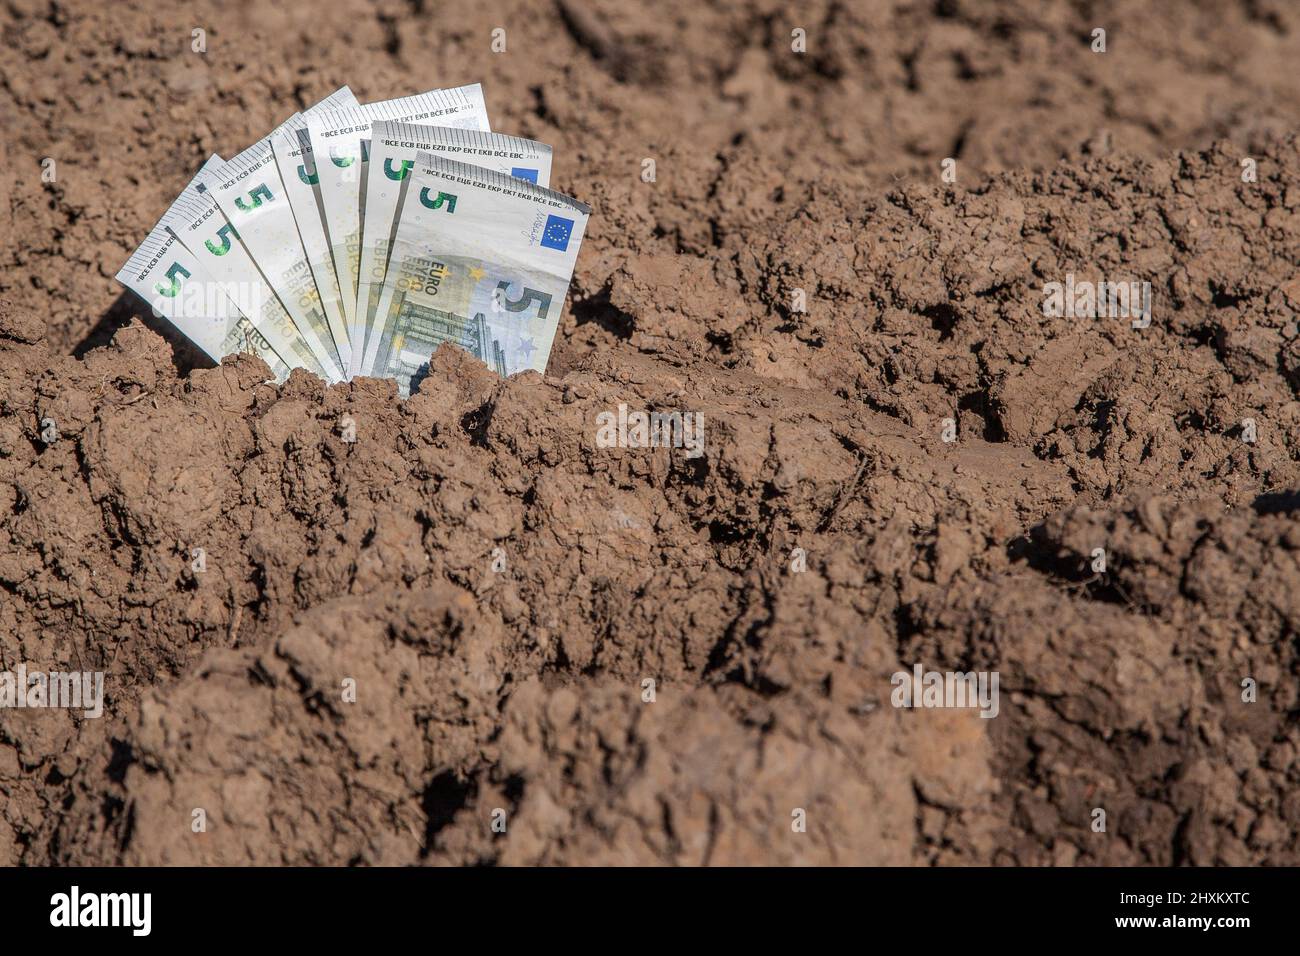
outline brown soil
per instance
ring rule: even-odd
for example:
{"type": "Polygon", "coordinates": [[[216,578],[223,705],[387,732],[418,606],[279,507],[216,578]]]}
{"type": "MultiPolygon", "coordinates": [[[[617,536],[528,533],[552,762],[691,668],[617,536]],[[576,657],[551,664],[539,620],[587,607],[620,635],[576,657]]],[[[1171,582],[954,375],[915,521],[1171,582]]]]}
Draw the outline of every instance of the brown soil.
{"type": "Polygon", "coordinates": [[[0,14],[0,232],[0,664],[106,670],[106,716],[0,709],[0,863],[486,863],[1299,864],[1300,389],[1300,9],[1279,0],[1211,4],[1014,2],[704,4],[328,2],[307,9],[10,0],[0,14]],[[255,358],[203,369],[151,328],[110,278],[209,151],[229,154],[344,82],[363,100],[482,80],[495,128],[553,144],[557,186],[595,206],[548,375],[501,380],[458,350],[439,351],[419,394],[401,402],[388,381],[329,387],[300,371],[278,389],[255,358]],[[1000,715],[890,707],[890,674],[914,665],[1000,672],[1000,715]],[[1043,285],[1071,273],[1151,282],[1153,325],[1043,316],[1043,285]],[[703,412],[706,454],[596,447],[596,415],[619,405],[703,412]],[[792,28],[808,31],[808,53],[790,52],[792,28]],[[1088,49],[1096,26],[1107,29],[1107,53],[1088,49]],[[1242,182],[1242,157],[1257,160],[1258,182],[1242,182]],[[507,53],[489,52],[497,26],[507,28],[507,53]],[[190,51],[194,27],[207,30],[207,53],[190,51]]]}

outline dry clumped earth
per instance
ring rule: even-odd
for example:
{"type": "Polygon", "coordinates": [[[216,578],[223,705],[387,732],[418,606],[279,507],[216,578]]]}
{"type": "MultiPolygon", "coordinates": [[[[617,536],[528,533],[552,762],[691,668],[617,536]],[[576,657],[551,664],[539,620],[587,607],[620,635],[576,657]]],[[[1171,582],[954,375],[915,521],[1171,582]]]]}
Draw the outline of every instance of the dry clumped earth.
{"type": "Polygon", "coordinates": [[[344,2],[308,9],[9,1],[0,12],[0,161],[0,264],[0,664],[107,671],[105,717],[0,709],[0,862],[8,864],[1299,864],[1300,340],[1300,14],[1291,3],[830,3],[629,4],[344,2]],[[553,144],[558,186],[596,207],[548,373],[502,380],[462,352],[444,348],[410,401],[375,379],[330,388],[301,371],[277,388],[258,359],[238,355],[208,369],[119,293],[110,277],[210,150],[227,155],[345,81],[365,100],[482,80],[495,128],[553,144]],[[928,668],[999,671],[1000,714],[890,707],[890,674],[920,661],[928,668]],[[1152,283],[1153,323],[1045,317],[1041,289],[1069,273],[1152,283]],[[705,454],[596,447],[595,417],[619,405],[703,413],[705,454]],[[792,28],[808,31],[808,53],[789,52],[792,28]],[[1088,49],[1095,26],[1107,28],[1107,53],[1088,49]],[[507,53],[488,48],[496,26],[507,28],[507,53]],[[207,53],[190,51],[194,27],[207,30],[207,53]],[[958,159],[956,184],[938,175],[946,157],[958,159]]]}

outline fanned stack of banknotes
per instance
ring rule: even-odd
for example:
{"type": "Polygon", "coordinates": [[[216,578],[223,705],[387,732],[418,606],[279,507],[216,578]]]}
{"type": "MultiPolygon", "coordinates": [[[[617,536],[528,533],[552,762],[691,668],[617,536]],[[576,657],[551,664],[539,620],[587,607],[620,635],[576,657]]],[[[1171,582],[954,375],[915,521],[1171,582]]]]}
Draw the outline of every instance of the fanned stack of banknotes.
{"type": "Polygon", "coordinates": [[[404,397],[427,372],[430,355],[444,341],[464,347],[502,375],[546,367],[590,208],[549,188],[552,155],[548,145],[490,131],[481,85],[473,85],[361,105],[346,86],[228,161],[212,155],[116,276],[216,361],[233,352],[253,351],[265,360],[279,382],[300,366],[333,383],[361,375],[394,378],[404,397]]]}

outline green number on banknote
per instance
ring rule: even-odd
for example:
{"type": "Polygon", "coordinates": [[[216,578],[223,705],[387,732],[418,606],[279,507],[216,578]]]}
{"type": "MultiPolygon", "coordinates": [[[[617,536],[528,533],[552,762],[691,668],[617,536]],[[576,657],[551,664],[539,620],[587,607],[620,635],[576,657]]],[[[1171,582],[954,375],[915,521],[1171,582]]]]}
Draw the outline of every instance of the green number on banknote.
{"type": "Polygon", "coordinates": [[[500,302],[506,311],[515,312],[524,311],[533,301],[537,303],[537,318],[546,319],[552,299],[550,293],[543,293],[525,287],[520,298],[512,300],[505,296],[510,284],[507,280],[498,283],[496,292],[493,297],[495,302],[500,302]]]}
{"type": "Polygon", "coordinates": [[[429,197],[430,189],[426,187],[420,191],[420,202],[428,208],[436,210],[442,208],[445,202],[448,213],[454,213],[456,205],[457,199],[456,195],[443,192],[438,193],[436,199],[430,200],[429,197]]]}
{"type": "Polygon", "coordinates": [[[220,245],[214,245],[212,239],[205,240],[205,246],[213,255],[222,256],[229,252],[232,247],[232,237],[238,240],[239,236],[232,223],[227,223],[218,231],[217,236],[221,241],[220,245]]]}
{"type": "Polygon", "coordinates": [[[329,155],[331,160],[336,167],[345,168],[355,163],[355,157],[340,157],[335,154],[333,147],[331,146],[329,155]]]}
{"type": "Polygon", "coordinates": [[[303,183],[309,185],[317,185],[319,182],[319,174],[308,174],[305,165],[300,164],[297,170],[298,176],[303,183]]]}
{"type": "Polygon", "coordinates": [[[387,158],[384,164],[384,171],[387,177],[393,180],[398,181],[403,180],[413,166],[413,161],[407,160],[400,160],[400,169],[395,171],[392,167],[392,158],[387,158]]]}
{"type": "Polygon", "coordinates": [[[160,295],[167,297],[175,297],[180,290],[182,278],[189,278],[191,274],[178,263],[173,263],[166,272],[166,277],[170,280],[170,284],[166,286],[160,282],[154,285],[155,291],[160,295]]]}
{"type": "Polygon", "coordinates": [[[236,207],[244,211],[250,211],[254,208],[260,207],[264,199],[269,202],[274,198],[269,188],[266,184],[261,184],[250,191],[249,198],[253,201],[248,205],[243,197],[236,198],[234,202],[236,207]]]}

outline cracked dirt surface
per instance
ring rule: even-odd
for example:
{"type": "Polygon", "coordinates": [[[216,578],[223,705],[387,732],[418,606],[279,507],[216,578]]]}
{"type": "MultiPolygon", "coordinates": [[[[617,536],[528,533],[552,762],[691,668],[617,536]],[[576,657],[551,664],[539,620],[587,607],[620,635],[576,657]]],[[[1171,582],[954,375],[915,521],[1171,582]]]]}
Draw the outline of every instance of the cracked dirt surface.
{"type": "Polygon", "coordinates": [[[337,3],[314,9],[11,2],[0,13],[0,228],[15,239],[0,250],[0,663],[106,671],[105,717],[0,709],[0,862],[103,864],[1298,864],[1300,600],[1300,281],[1299,14],[1288,4],[929,3],[660,5],[652,16],[622,3],[337,3]],[[504,380],[448,348],[410,401],[375,379],[329,388],[301,371],[277,388],[249,356],[202,368],[144,321],[110,278],[208,152],[232,153],[342,82],[365,101],[481,80],[494,128],[554,145],[557,187],[595,206],[548,373],[504,380]],[[1152,325],[1043,315],[1043,285],[1068,273],[1152,283],[1152,325]],[[1000,714],[891,707],[890,674],[919,662],[934,670],[997,670],[1000,714]],[[703,413],[705,454],[596,447],[596,415],[619,406],[703,413]],[[496,26],[508,29],[507,54],[488,52],[496,26]],[[792,28],[808,31],[808,53],[789,52],[792,28]],[[1107,28],[1107,53],[1089,51],[1093,27],[1107,28]],[[207,30],[208,53],[189,51],[193,27],[207,30]],[[956,184],[939,177],[945,157],[958,159],[956,184]]]}

